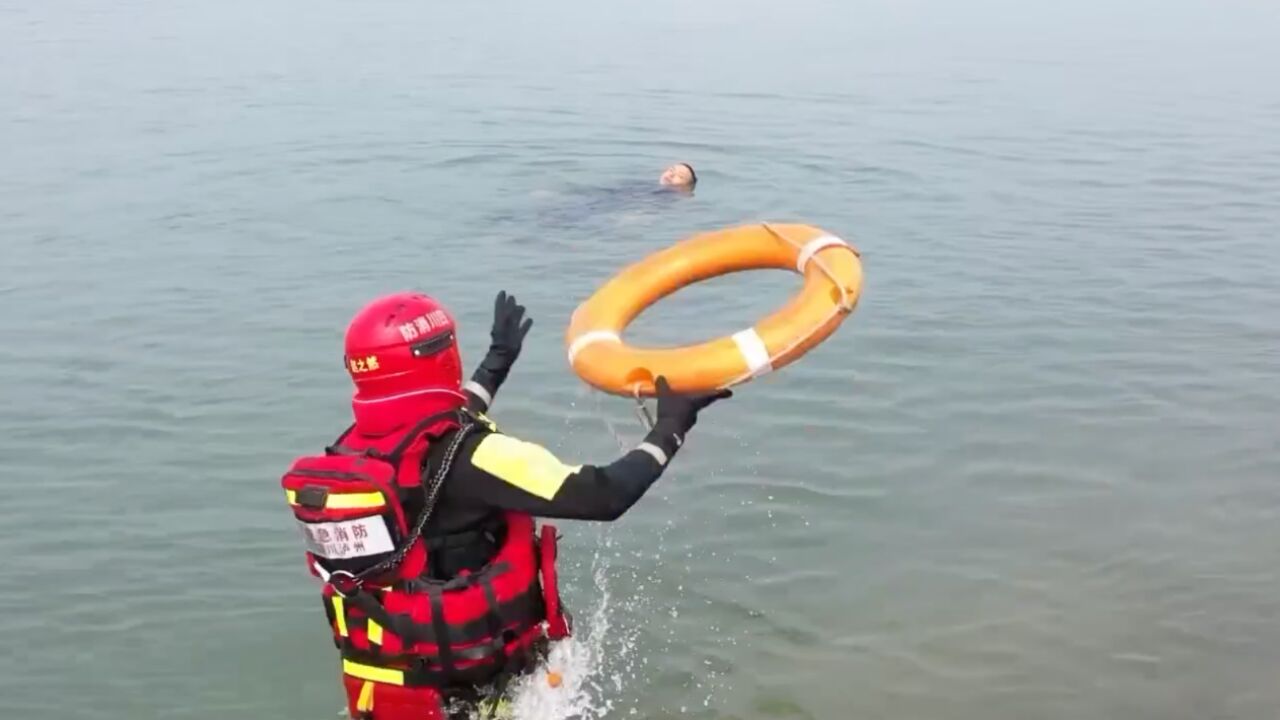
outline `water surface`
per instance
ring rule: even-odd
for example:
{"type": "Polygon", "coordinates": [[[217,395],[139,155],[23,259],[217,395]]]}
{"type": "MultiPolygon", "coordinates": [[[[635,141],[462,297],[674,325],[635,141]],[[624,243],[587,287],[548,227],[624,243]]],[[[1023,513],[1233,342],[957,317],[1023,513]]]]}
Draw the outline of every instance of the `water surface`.
{"type": "MultiPolygon", "coordinates": [[[[809,357],[707,412],[663,481],[615,528],[564,522],[566,591],[597,664],[579,673],[581,717],[1029,719],[1068,718],[1275,718],[1280,657],[1280,411],[1280,101],[1275,4],[1242,0],[1055,4],[984,0],[586,3],[258,2],[0,0],[0,458],[7,491],[1,506],[0,709],[19,718],[335,718],[341,704],[335,655],[277,481],[292,456],[316,450],[345,426],[348,392],[340,361],[341,329],[361,303],[377,293],[413,287],[437,294],[459,315],[468,366],[483,353],[494,292],[506,288],[526,303],[537,324],[494,413],[503,426],[578,461],[606,461],[641,435],[626,403],[589,392],[566,367],[561,336],[571,310],[618,267],[695,231],[764,220],[813,222],[862,248],[868,281],[858,313],[809,357]],[[677,160],[693,162],[702,180],[694,196],[657,201],[640,188],[677,160]]],[[[798,284],[785,273],[754,273],[697,286],[663,302],[635,325],[637,342],[684,342],[738,330],[779,304],[798,284]]]]}

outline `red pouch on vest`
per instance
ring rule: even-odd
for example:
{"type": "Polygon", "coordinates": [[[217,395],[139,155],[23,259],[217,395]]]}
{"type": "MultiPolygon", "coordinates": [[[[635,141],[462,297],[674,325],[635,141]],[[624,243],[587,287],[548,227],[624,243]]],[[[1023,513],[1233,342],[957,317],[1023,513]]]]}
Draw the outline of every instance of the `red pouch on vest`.
{"type": "Polygon", "coordinates": [[[281,479],[288,501],[302,532],[312,573],[317,575],[317,564],[326,573],[342,571],[355,575],[392,556],[404,541],[409,531],[397,490],[395,466],[381,459],[364,455],[314,455],[297,458],[281,479]]]}

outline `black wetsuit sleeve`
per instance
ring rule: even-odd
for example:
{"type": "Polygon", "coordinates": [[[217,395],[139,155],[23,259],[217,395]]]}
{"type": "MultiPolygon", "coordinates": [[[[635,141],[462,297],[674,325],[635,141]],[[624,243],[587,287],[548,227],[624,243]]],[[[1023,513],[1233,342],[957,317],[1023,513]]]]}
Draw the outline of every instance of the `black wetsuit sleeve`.
{"type": "Polygon", "coordinates": [[[679,445],[672,434],[655,429],[641,445],[606,465],[567,466],[543,447],[494,432],[479,432],[466,439],[451,472],[450,496],[457,501],[551,518],[609,521],[617,519],[635,504],[661,475],[679,445]]]}
{"type": "Polygon", "coordinates": [[[468,383],[463,384],[463,392],[467,399],[466,405],[469,410],[482,413],[487,412],[503,380],[483,368],[478,368],[468,383]]]}

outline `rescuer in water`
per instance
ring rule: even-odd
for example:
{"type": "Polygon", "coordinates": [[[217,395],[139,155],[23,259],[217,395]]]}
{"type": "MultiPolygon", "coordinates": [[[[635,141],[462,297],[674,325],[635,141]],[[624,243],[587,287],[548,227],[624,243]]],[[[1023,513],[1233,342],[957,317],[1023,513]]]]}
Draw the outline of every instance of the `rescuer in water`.
{"type": "Polygon", "coordinates": [[[353,425],[322,453],[297,458],[281,480],[288,502],[303,531],[310,571],[323,581],[324,608],[342,659],[342,678],[351,716],[363,720],[427,720],[450,718],[456,701],[472,703],[483,698],[486,686],[502,687],[507,679],[532,667],[547,642],[568,636],[572,628],[559,603],[555,574],[556,530],[545,523],[536,531],[532,516],[610,521],[622,516],[658,479],[707,405],[732,395],[728,389],[702,396],[675,395],[663,378],[656,379],[657,413],[652,429],[638,446],[607,465],[567,465],[542,446],[502,433],[484,414],[518,357],[533,320],[524,319],[525,309],[503,291],[497,295],[489,351],[464,386],[453,315],[430,296],[409,292],[378,297],[358,312],[346,329],[344,362],[354,384],[353,425]]]}

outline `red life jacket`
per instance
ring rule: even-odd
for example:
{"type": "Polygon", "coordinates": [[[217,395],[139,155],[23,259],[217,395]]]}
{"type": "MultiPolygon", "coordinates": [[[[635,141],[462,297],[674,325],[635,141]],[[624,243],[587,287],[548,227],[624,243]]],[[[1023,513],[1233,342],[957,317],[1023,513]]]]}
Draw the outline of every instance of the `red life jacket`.
{"type": "Polygon", "coordinates": [[[462,411],[431,416],[409,429],[378,438],[360,435],[353,425],[320,455],[298,457],[281,479],[282,486],[306,541],[309,570],[325,582],[322,595],[336,646],[342,651],[344,680],[352,717],[397,719],[431,717],[444,689],[488,681],[526,654],[539,638],[561,639],[570,633],[560,606],[555,575],[556,529],[544,523],[538,537],[530,515],[505,513],[505,537],[495,557],[479,571],[444,580],[427,578],[428,544],[421,536],[459,447],[484,418],[462,411]],[[440,464],[427,482],[422,477],[423,461],[432,443],[451,431],[453,436],[440,464]],[[421,510],[415,518],[406,513],[405,500],[414,493],[422,499],[421,510]]]}

